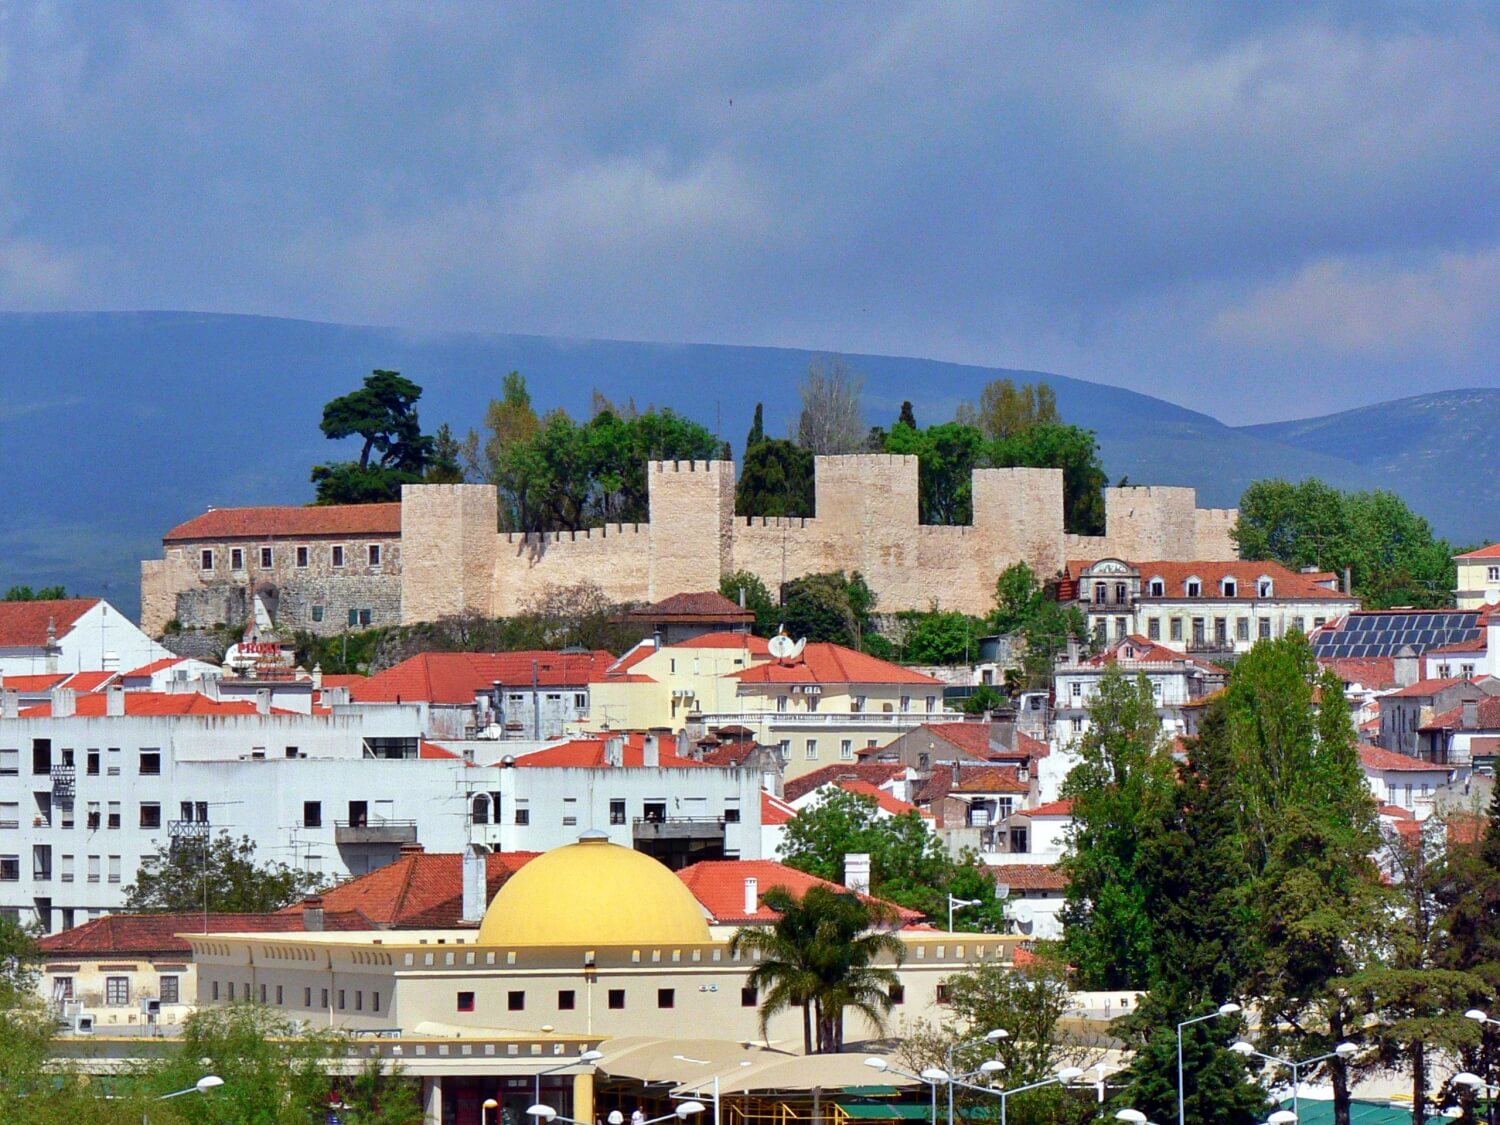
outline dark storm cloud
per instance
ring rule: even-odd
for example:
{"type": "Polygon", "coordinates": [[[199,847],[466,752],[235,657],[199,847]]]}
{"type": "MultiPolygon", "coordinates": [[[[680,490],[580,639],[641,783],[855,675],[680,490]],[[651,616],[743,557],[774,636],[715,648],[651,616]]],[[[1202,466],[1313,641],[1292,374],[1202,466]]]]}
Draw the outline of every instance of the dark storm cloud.
{"type": "Polygon", "coordinates": [[[876,350],[1054,369],[1150,389],[1233,419],[1309,412],[1412,390],[1497,381],[1491,359],[1500,336],[1500,17],[1489,6],[903,5],[188,5],[0,5],[0,306],[12,308],[201,308],[407,325],[876,350]]]}

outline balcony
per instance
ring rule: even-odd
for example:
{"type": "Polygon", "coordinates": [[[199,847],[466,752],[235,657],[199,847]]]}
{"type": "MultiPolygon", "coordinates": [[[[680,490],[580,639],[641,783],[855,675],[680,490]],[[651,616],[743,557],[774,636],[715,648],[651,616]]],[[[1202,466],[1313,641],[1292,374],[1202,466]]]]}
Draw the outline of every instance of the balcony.
{"type": "Polygon", "coordinates": [[[417,821],[410,820],[355,821],[335,820],[335,842],[337,846],[356,845],[397,845],[417,842],[417,821]]]}
{"type": "Polygon", "coordinates": [[[74,798],[76,781],[75,767],[71,765],[59,765],[51,766],[52,797],[59,805],[71,807],[74,798]]]}
{"type": "Polygon", "coordinates": [[[725,833],[725,822],[723,818],[667,817],[640,817],[633,820],[633,838],[637,841],[722,839],[725,833]]]}
{"type": "Polygon", "coordinates": [[[906,712],[862,711],[845,712],[825,711],[773,711],[702,713],[701,720],[709,728],[731,725],[742,725],[751,729],[792,730],[864,729],[879,730],[905,730],[929,723],[950,722],[960,717],[962,713],[945,710],[930,711],[914,709],[906,712]]]}

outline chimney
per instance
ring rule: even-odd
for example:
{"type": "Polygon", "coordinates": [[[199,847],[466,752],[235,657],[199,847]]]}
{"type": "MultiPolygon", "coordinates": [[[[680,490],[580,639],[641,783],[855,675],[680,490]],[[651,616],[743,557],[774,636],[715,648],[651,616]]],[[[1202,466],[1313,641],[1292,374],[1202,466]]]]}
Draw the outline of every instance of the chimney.
{"type": "Polygon", "coordinates": [[[316,663],[312,669],[311,678],[314,689],[321,689],[323,682],[323,671],[320,663],[316,663]]]}
{"type": "Polygon", "coordinates": [[[687,729],[685,728],[677,733],[676,740],[675,751],[678,757],[686,759],[692,755],[693,747],[687,729]]]}
{"type": "Polygon", "coordinates": [[[18,691],[13,688],[5,688],[0,694],[0,717],[7,719],[13,719],[18,717],[19,707],[18,691]]]}
{"type": "Polygon", "coordinates": [[[461,921],[478,925],[482,921],[487,905],[487,876],[485,856],[470,849],[464,852],[462,858],[462,908],[461,921]]]}
{"type": "Polygon", "coordinates": [[[106,715],[112,717],[124,716],[126,712],[125,701],[125,690],[123,686],[117,684],[109,686],[106,690],[106,715]]]}
{"type": "Polygon", "coordinates": [[[1394,657],[1394,675],[1398,687],[1407,687],[1417,682],[1420,678],[1419,666],[1420,660],[1412,646],[1406,645],[1401,648],[1394,657]]]}
{"type": "Polygon", "coordinates": [[[864,894],[869,894],[871,879],[871,861],[869,853],[847,853],[844,858],[844,885],[850,890],[864,894]]]}
{"type": "Polygon", "coordinates": [[[645,735],[644,744],[643,765],[647,768],[660,768],[660,754],[658,738],[655,734],[645,735]]]}
{"type": "Polygon", "coordinates": [[[305,932],[320,932],[324,931],[325,919],[322,895],[313,894],[305,897],[302,903],[302,910],[303,928],[305,932]]]}
{"type": "Polygon", "coordinates": [[[605,740],[605,765],[620,768],[623,764],[624,735],[613,735],[605,740]]]}
{"type": "Polygon", "coordinates": [[[1067,665],[1073,666],[1078,664],[1080,656],[1080,645],[1077,637],[1070,633],[1067,643],[1067,665]]]}
{"type": "Polygon", "coordinates": [[[1475,730],[1479,728],[1478,700],[1467,700],[1462,702],[1461,719],[1461,728],[1467,730],[1475,730]]]}
{"type": "Polygon", "coordinates": [[[52,714],[53,718],[63,718],[75,716],[76,711],[76,695],[72,689],[64,688],[54,688],[51,693],[52,714]]]}
{"type": "Polygon", "coordinates": [[[1347,566],[1343,568],[1343,593],[1348,594],[1352,593],[1352,583],[1351,568],[1347,566]]]}
{"type": "Polygon", "coordinates": [[[271,693],[270,689],[261,688],[256,690],[255,695],[255,700],[256,710],[259,715],[269,715],[271,708],[271,693]]]}
{"type": "Polygon", "coordinates": [[[744,914],[753,915],[758,911],[759,903],[758,878],[748,876],[744,881],[744,914]]]}

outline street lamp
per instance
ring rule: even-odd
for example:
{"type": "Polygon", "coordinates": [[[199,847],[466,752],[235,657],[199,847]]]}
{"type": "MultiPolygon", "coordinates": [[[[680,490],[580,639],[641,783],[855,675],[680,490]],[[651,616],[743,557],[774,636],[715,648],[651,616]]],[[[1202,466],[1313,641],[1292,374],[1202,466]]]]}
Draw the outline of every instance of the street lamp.
{"type": "Polygon", "coordinates": [[[959,908],[982,904],[982,900],[972,900],[956,898],[950,893],[947,895],[948,909],[948,932],[953,932],[953,914],[956,907],[959,908]]]}
{"type": "Polygon", "coordinates": [[[1241,1006],[1230,1001],[1220,1006],[1216,1011],[1178,1023],[1176,1027],[1178,1115],[1178,1125],[1185,1125],[1185,1093],[1183,1073],[1183,1028],[1189,1025],[1237,1013],[1241,1010],[1241,1006]]]}
{"type": "MultiPolygon", "coordinates": [[[[205,1094],[210,1090],[222,1086],[225,1082],[220,1076],[209,1074],[199,1079],[195,1085],[175,1092],[159,1096],[156,1100],[168,1100],[185,1095],[195,1093],[205,1094]]],[[[147,1114],[143,1113],[143,1125],[149,1125],[149,1119],[147,1114]]]]}
{"type": "Polygon", "coordinates": [[[1298,1120],[1298,1114],[1292,1111],[1286,1110],[1278,1110],[1269,1115],[1267,1119],[1267,1125],[1295,1125],[1298,1120]]]}
{"type": "MultiPolygon", "coordinates": [[[[945,1054],[948,1074],[954,1073],[954,1054],[959,1050],[984,1043],[998,1043],[1008,1037],[1008,1030],[997,1028],[987,1032],[984,1036],[950,1046],[945,1054]]],[[[953,1125],[954,1115],[953,1084],[949,1082],[948,1089],[947,1119],[948,1125],[953,1125]]],[[[992,1074],[1004,1066],[996,1060],[990,1060],[981,1065],[980,1072],[986,1074],[992,1074]]]]}
{"type": "Polygon", "coordinates": [[[553,1067],[538,1071],[535,1076],[534,1088],[535,1102],[541,1104],[541,1078],[546,1075],[558,1072],[580,1064],[591,1064],[603,1057],[602,1052],[596,1049],[591,1049],[583,1052],[578,1056],[553,1067]]]}
{"type": "MultiPolygon", "coordinates": [[[[713,1125],[720,1125],[722,1103],[720,1086],[721,1078],[719,1074],[712,1074],[713,1093],[713,1125]]],[[[702,1066],[710,1065],[710,1061],[677,1054],[672,1057],[676,1060],[702,1066]]],[[[750,1060],[741,1060],[739,1066],[744,1067],[752,1065],[750,1060]]],[[[693,1091],[701,1096],[701,1085],[693,1091]]],[[[621,1122],[611,1122],[611,1125],[621,1125],[621,1122]]]]}
{"type": "Polygon", "coordinates": [[[1125,1122],[1129,1125],[1151,1125],[1145,1114],[1138,1110],[1131,1108],[1124,1108],[1117,1111],[1114,1115],[1114,1119],[1125,1122]]]}
{"type": "Polygon", "coordinates": [[[1001,1114],[1000,1125],[1006,1125],[1007,1115],[1007,1100],[1009,1096],[1054,1084],[1065,1085],[1082,1076],[1084,1072],[1081,1067],[1066,1067],[1057,1071],[1055,1075],[1043,1080],[1014,1088],[997,1092],[1001,1105],[1001,1114]]]}
{"type": "Polygon", "coordinates": [[[1500,1086],[1491,1085],[1475,1074],[1467,1072],[1461,1072],[1453,1076],[1452,1083],[1465,1086],[1477,1092],[1481,1090],[1492,1095],[1500,1091],[1500,1086]]]}
{"type": "Polygon", "coordinates": [[[488,1125],[488,1114],[497,1109],[499,1104],[495,1098],[486,1098],[482,1104],[482,1111],[481,1116],[482,1120],[481,1125],[488,1125]]]}
{"type": "Polygon", "coordinates": [[[930,1084],[931,1090],[931,1106],[930,1115],[931,1125],[937,1125],[937,1106],[936,1091],[939,1083],[950,1083],[952,1079],[947,1071],[941,1068],[931,1067],[923,1069],[919,1074],[914,1075],[894,1067],[884,1058],[872,1057],[865,1060],[865,1065],[884,1073],[889,1073],[930,1084]]]}
{"type": "MultiPolygon", "coordinates": [[[[568,1125],[589,1125],[589,1123],[559,1114],[553,1107],[537,1103],[526,1110],[527,1114],[536,1119],[536,1125],[551,1125],[556,1122],[562,1122],[568,1125]]],[[[701,1102],[689,1100],[678,1105],[673,1112],[647,1121],[644,1125],[657,1125],[669,1121],[684,1121],[690,1117],[704,1112],[705,1108],[701,1102]]],[[[621,1125],[624,1119],[622,1114],[617,1110],[611,1112],[608,1119],[612,1125],[621,1125]]]]}
{"type": "Polygon", "coordinates": [[[1348,1042],[1339,1043],[1332,1051],[1307,1059],[1295,1061],[1257,1051],[1248,1041],[1240,1040],[1229,1045],[1229,1050],[1246,1058],[1255,1056],[1291,1069],[1293,1082],[1293,1110],[1284,1112],[1300,1113],[1299,1093],[1301,1068],[1334,1058],[1348,1061],[1358,1050],[1355,1044],[1348,1042]]]}

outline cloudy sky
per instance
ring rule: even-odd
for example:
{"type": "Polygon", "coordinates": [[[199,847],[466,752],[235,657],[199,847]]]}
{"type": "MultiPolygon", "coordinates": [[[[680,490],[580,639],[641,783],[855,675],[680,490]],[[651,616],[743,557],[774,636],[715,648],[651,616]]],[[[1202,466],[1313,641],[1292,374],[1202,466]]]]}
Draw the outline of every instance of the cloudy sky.
{"type": "Polygon", "coordinates": [[[1439,388],[1500,384],[1500,6],[1489,4],[933,4],[540,4],[0,3],[0,309],[201,309],[404,326],[873,351],[1050,370],[1145,389],[1235,422],[1298,416],[1439,388]]]}

